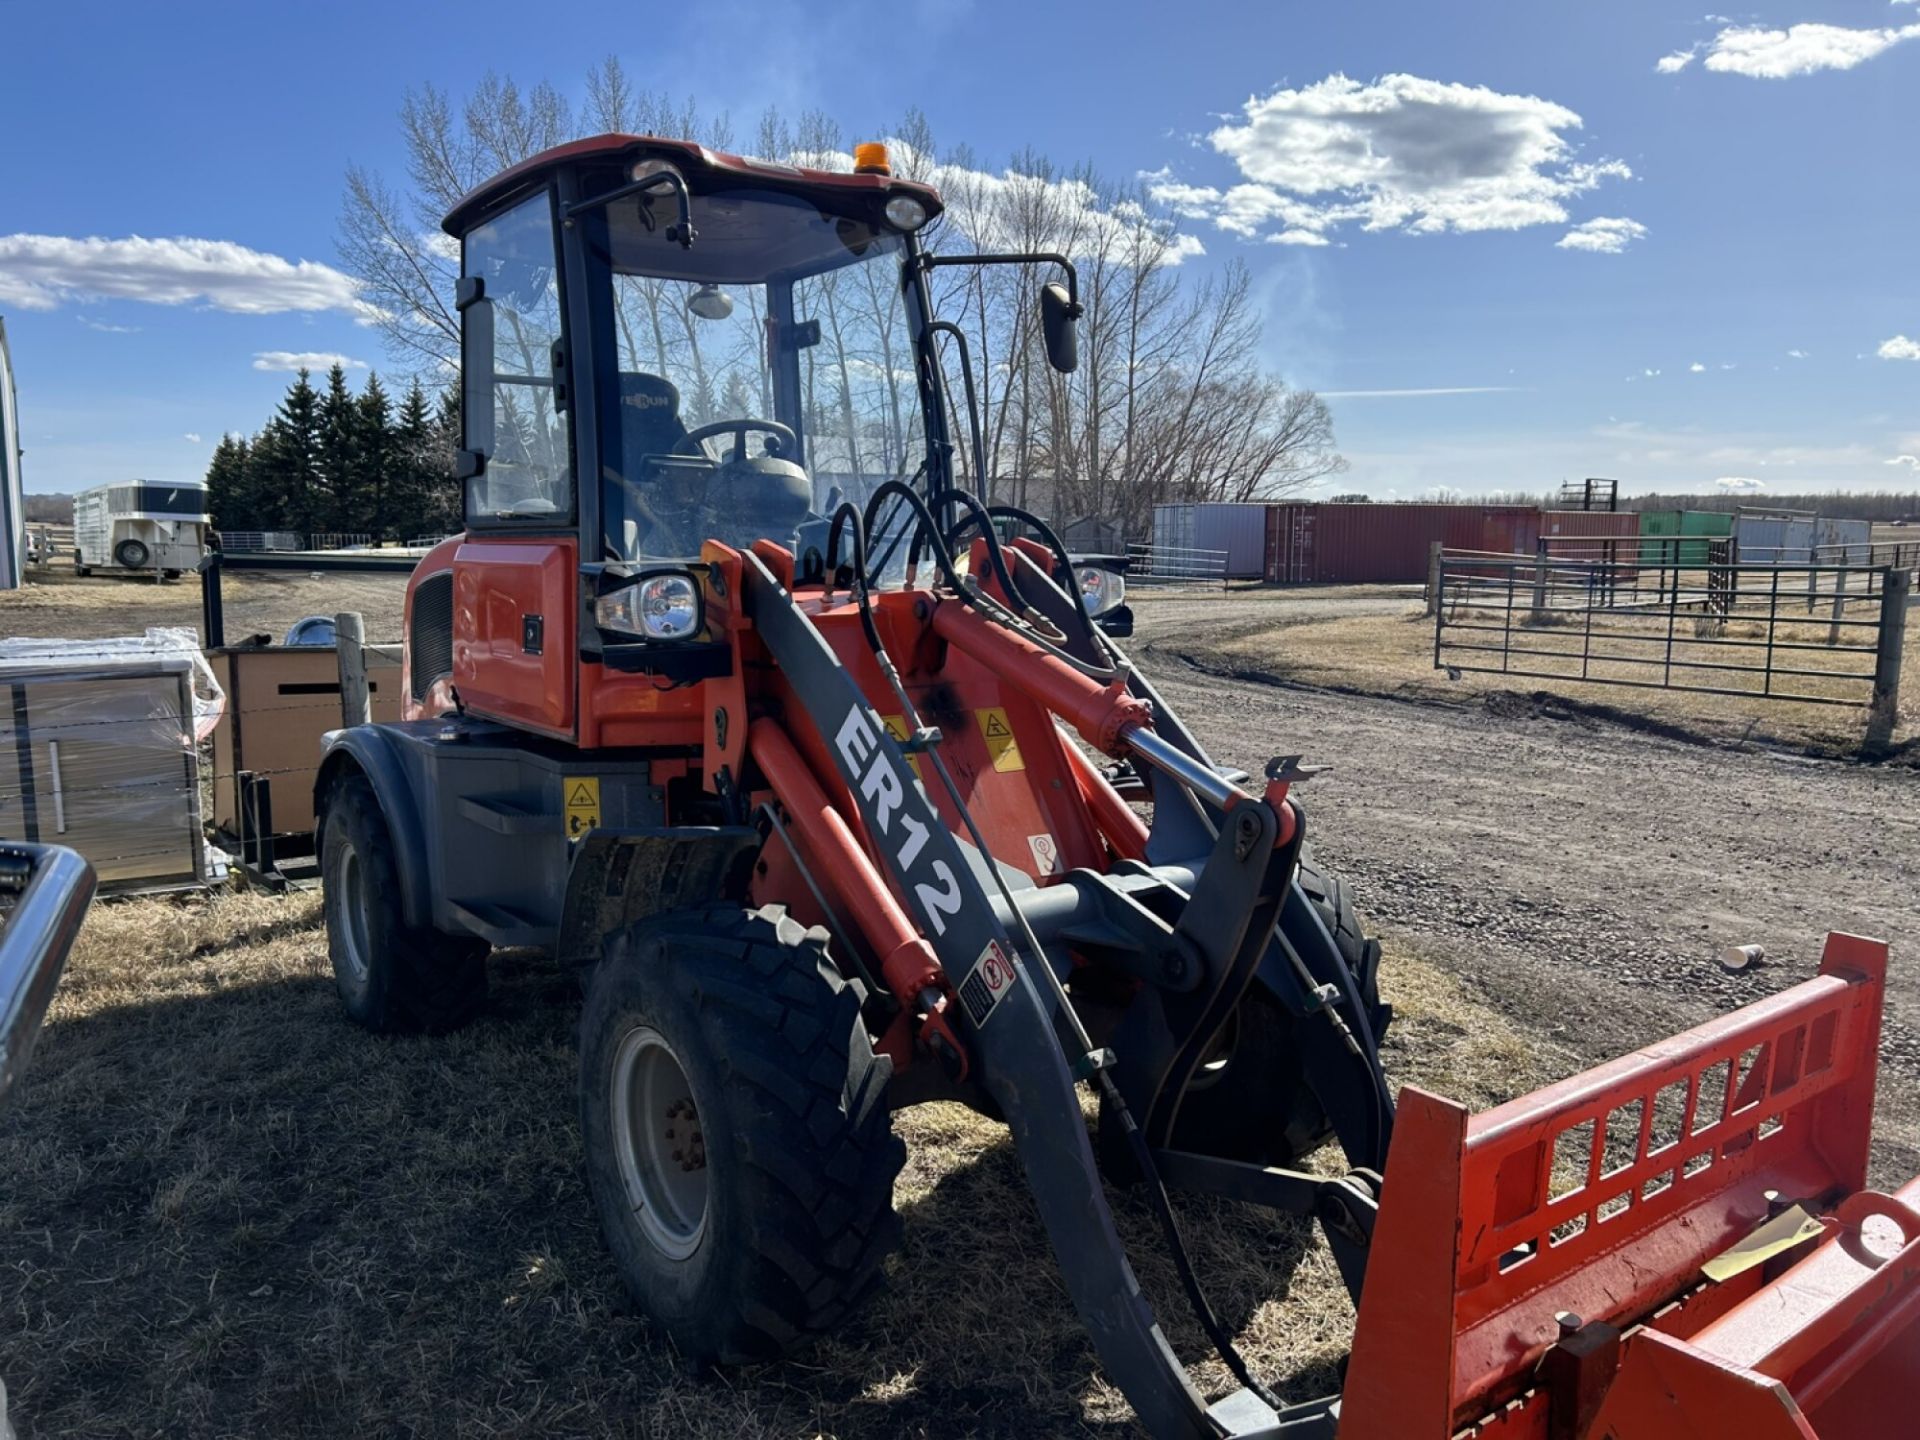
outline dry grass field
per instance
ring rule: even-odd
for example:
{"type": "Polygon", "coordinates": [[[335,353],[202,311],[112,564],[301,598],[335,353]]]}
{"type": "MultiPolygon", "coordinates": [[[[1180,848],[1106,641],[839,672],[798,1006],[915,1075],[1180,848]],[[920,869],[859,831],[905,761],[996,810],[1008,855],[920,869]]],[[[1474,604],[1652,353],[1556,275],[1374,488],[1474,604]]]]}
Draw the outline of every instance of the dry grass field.
{"type": "MultiPolygon", "coordinates": [[[[98,904],[75,951],[34,1064],[0,1128],[0,1363],[23,1436],[915,1436],[1132,1434],[1124,1401],[1102,1379],[1058,1278],[1003,1129],[953,1105],[926,1106],[895,1117],[911,1152],[897,1195],[907,1237],[884,1290],[848,1333],[789,1364],[714,1376],[694,1373],[634,1314],[610,1273],[584,1188],[574,1098],[576,979],[538,956],[496,954],[494,999],[478,1024],[450,1038],[394,1041],[359,1032],[338,1013],[315,896],[232,895],[98,904]]],[[[1324,1247],[1302,1225],[1227,1203],[1186,1201],[1180,1207],[1200,1268],[1256,1367],[1301,1397],[1335,1387],[1352,1315],[1324,1247]]],[[[1385,988],[1400,1009],[1386,1057],[1393,1072],[1483,1105],[1569,1068],[1566,1060],[1467,998],[1454,981],[1391,936],[1385,988]]],[[[1231,1387],[1187,1314],[1144,1203],[1112,1194],[1135,1257],[1178,1349],[1213,1393],[1231,1387]]]]}
{"type": "MultiPolygon", "coordinates": [[[[1867,717],[1864,707],[1802,703],[1768,698],[1584,683],[1579,679],[1582,638],[1576,621],[1533,627],[1515,624],[1513,644],[1561,652],[1566,658],[1514,656],[1514,667],[1545,671],[1547,675],[1513,676],[1464,670],[1455,677],[1434,664],[1434,621],[1417,598],[1355,608],[1362,612],[1328,615],[1309,604],[1303,613],[1256,594],[1243,599],[1233,621],[1210,627],[1186,652],[1201,663],[1250,678],[1275,678],[1339,690],[1454,703],[1479,703],[1492,694],[1538,691],[1636,725],[1674,730],[1708,739],[1776,744],[1827,756],[1859,751],[1867,717]]],[[[1908,613],[1895,755],[1911,757],[1920,746],[1920,606],[1908,613]]],[[[1646,620],[1639,630],[1656,641],[1653,647],[1601,640],[1594,652],[1617,662],[1595,664],[1593,673],[1657,684],[1661,667],[1617,663],[1658,651],[1667,622],[1663,616],[1646,620]]],[[[1794,664],[1871,673],[1871,656],[1797,652],[1794,664]]],[[[1690,619],[1679,632],[1675,654],[1682,661],[1709,662],[1728,659],[1726,652],[1695,640],[1690,619]]],[[[1830,632],[1823,617],[1779,626],[1778,638],[1823,646],[1830,632]]],[[[1793,679],[1783,682],[1812,693],[1855,698],[1866,693],[1862,683],[1793,679]]],[[[1737,617],[1722,632],[1727,639],[1763,642],[1766,626],[1737,617]]],[[[1458,638],[1492,643],[1494,651],[1471,660],[1499,669],[1501,636],[1461,633],[1458,638]]],[[[1757,679],[1720,675],[1697,683],[1758,687],[1757,679]]],[[[1865,644],[1858,633],[1846,633],[1843,644],[1865,644]]],[[[1443,659],[1459,659],[1463,653],[1450,648],[1443,659]]]]}

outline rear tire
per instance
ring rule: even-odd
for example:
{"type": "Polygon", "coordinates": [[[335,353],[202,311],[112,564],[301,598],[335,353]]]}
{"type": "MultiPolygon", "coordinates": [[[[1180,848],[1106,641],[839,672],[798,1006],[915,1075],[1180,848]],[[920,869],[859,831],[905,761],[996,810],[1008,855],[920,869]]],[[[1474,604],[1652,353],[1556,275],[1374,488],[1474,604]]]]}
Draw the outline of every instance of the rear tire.
{"type": "Polygon", "coordinates": [[[362,774],[343,777],[334,789],[326,811],[320,846],[328,947],[343,1008],[360,1025],[379,1033],[445,1033],[469,1022],[483,1006],[487,995],[486,942],[405,924],[399,881],[389,829],[372,786],[362,774]]]}
{"type": "Polygon", "coordinates": [[[899,1232],[891,1194],[906,1151],[891,1131],[886,1092],[892,1063],[874,1054],[861,1013],[862,990],[842,977],[827,955],[824,931],[803,929],[777,906],[756,910],[717,905],[655,917],[614,937],[592,975],[581,1023],[581,1117],[589,1182],[604,1235],[631,1297],[687,1355],[701,1362],[735,1363],[768,1358],[835,1327],[875,1286],[899,1232]]]}
{"type": "Polygon", "coordinates": [[[151,560],[151,552],[145,543],[135,539],[126,539],[116,545],[113,552],[116,562],[125,569],[147,569],[151,560]]]}

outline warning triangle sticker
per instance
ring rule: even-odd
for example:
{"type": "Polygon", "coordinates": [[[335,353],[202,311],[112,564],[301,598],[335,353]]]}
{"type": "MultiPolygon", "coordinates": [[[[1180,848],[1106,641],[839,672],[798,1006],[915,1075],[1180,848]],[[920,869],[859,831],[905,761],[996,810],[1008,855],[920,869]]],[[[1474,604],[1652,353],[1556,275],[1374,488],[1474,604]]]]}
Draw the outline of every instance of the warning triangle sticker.
{"type": "Polygon", "coordinates": [[[585,783],[577,783],[569,794],[566,802],[569,807],[584,806],[591,806],[596,803],[595,798],[585,783]]]}
{"type": "Polygon", "coordinates": [[[998,712],[989,711],[986,720],[985,735],[992,738],[1003,737],[1012,734],[998,712]]]}

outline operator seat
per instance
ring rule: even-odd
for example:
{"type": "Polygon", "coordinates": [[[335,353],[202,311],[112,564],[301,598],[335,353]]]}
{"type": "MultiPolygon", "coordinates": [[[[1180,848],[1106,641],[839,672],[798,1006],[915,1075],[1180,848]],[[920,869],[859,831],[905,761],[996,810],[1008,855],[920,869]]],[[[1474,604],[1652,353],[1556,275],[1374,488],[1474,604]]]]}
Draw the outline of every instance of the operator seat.
{"type": "MultiPolygon", "coordinates": [[[[680,395],[676,386],[665,377],[649,373],[623,371],[619,373],[621,450],[620,473],[630,484],[645,491],[654,490],[657,473],[646,457],[670,455],[689,432],[679,416],[680,395]]],[[[641,515],[634,496],[623,486],[607,486],[606,491],[609,510],[617,503],[620,513],[607,515],[608,542],[623,556],[637,556],[643,539],[650,540],[649,550],[655,552],[676,542],[657,532],[661,523],[671,526],[675,517],[663,513],[649,517],[641,515]]]]}
{"type": "Polygon", "coordinates": [[[623,469],[627,478],[638,483],[644,481],[641,462],[643,456],[670,454],[689,432],[679,417],[680,395],[677,387],[664,377],[648,373],[622,371],[619,376],[620,391],[623,469]]]}

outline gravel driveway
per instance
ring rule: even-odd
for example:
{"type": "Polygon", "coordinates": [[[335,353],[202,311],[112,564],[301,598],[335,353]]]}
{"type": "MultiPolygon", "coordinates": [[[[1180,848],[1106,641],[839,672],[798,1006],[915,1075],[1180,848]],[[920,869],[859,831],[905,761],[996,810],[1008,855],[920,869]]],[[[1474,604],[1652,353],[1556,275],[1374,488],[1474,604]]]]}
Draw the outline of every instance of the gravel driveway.
{"type": "Polygon", "coordinates": [[[1894,945],[1876,1168],[1905,1179],[1920,1166],[1920,830],[1920,771],[1686,743],[1587,718],[1530,694],[1497,695],[1470,706],[1439,705],[1234,680],[1197,667],[1209,637],[1248,625],[1254,605],[1267,627],[1281,610],[1303,621],[1406,600],[1307,593],[1297,610],[1269,594],[1244,602],[1144,601],[1131,653],[1219,760],[1257,771],[1271,754],[1300,752],[1330,769],[1301,790],[1318,856],[1350,876],[1369,922],[1463,975],[1493,1003],[1585,1064],[1616,1054],[1811,975],[1829,929],[1882,937],[1894,945]],[[1767,948],[1768,964],[1738,975],[1724,974],[1713,958],[1723,945],[1753,942],[1767,948]]]}

